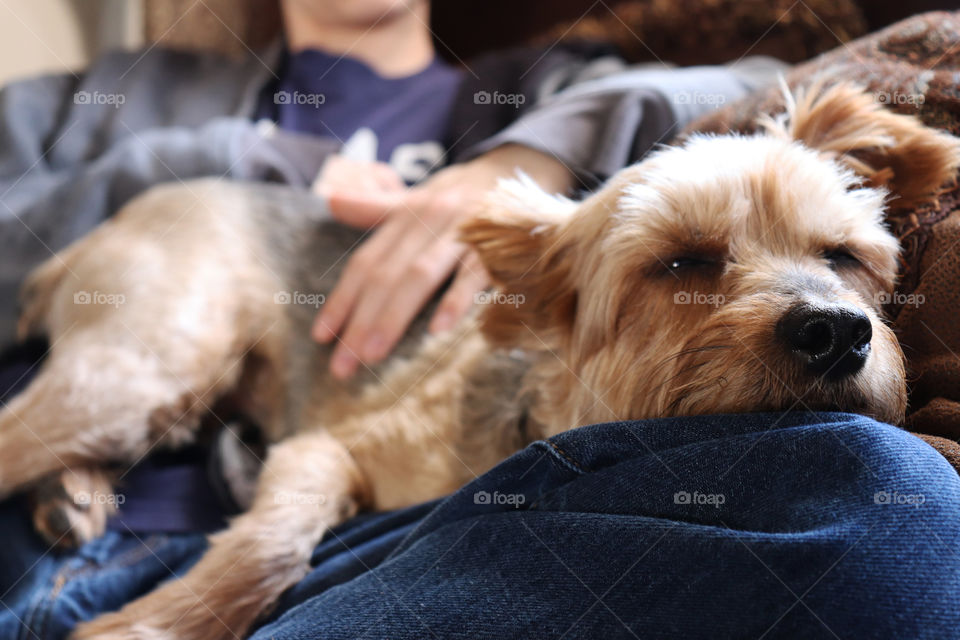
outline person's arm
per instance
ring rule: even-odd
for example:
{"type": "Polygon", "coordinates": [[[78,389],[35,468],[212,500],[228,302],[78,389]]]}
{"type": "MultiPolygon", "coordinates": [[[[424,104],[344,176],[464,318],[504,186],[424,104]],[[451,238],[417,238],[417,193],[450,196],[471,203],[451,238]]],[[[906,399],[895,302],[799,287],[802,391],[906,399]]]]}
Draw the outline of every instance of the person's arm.
{"type": "Polygon", "coordinates": [[[626,166],[638,161],[656,145],[668,142],[687,125],[702,115],[731,103],[757,88],[774,82],[778,74],[789,67],[773,58],[746,58],[731,66],[706,66],[681,68],[647,65],[576,84],[543,100],[532,110],[496,135],[466,152],[464,158],[475,157],[504,144],[517,144],[538,150],[559,160],[587,184],[599,183],[626,166]]]}
{"type": "Polygon", "coordinates": [[[772,62],[759,68],[744,64],[744,70],[716,67],[681,69],[634,70],[579,84],[548,98],[497,135],[473,149],[467,162],[443,169],[417,187],[402,192],[368,195],[345,190],[327,193],[334,216],[349,225],[367,227],[382,224],[353,256],[315,323],[312,336],[322,343],[338,341],[330,368],[338,378],[350,377],[362,363],[372,364],[385,359],[424,304],[455,271],[456,276],[429,325],[434,333],[450,328],[467,313],[477,292],[488,286],[487,278],[477,260],[456,241],[456,228],[471,215],[500,178],[515,176],[518,170],[528,174],[549,192],[567,192],[579,182],[599,181],[640,158],[658,143],[664,142],[698,116],[744,95],[762,80],[771,80],[782,66],[772,62]]]}
{"type": "Polygon", "coordinates": [[[5,248],[0,263],[0,297],[3,301],[0,311],[0,344],[5,344],[13,338],[16,319],[16,297],[20,283],[27,270],[49,256],[51,226],[47,220],[35,221],[30,212],[40,200],[66,178],[68,170],[52,163],[51,152],[64,136],[62,121],[81,79],[71,73],[38,77],[16,81],[0,89],[0,244],[5,248]]]}
{"type": "Polygon", "coordinates": [[[80,77],[72,74],[60,74],[32,78],[16,81],[0,89],[0,182],[6,183],[17,178],[44,161],[50,145],[54,144],[63,113],[68,107],[80,82],[80,77]]]}

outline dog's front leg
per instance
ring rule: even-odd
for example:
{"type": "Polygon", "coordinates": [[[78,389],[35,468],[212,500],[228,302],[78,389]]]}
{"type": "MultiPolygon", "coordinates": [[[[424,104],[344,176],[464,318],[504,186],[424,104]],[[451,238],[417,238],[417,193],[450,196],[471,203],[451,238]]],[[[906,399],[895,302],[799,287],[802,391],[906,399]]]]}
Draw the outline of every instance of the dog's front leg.
{"type": "Polygon", "coordinates": [[[243,636],[261,613],[308,571],[311,551],[327,529],[351,516],[366,495],[364,480],[348,450],[326,432],[319,431],[299,435],[274,446],[270,451],[260,477],[258,492],[251,510],[235,519],[227,530],[212,537],[210,549],[182,579],[166,583],[155,591],[125,606],[118,612],[105,615],[79,626],[72,636],[73,640],[107,639],[152,640],[175,638],[182,640],[231,640],[243,636]]]}

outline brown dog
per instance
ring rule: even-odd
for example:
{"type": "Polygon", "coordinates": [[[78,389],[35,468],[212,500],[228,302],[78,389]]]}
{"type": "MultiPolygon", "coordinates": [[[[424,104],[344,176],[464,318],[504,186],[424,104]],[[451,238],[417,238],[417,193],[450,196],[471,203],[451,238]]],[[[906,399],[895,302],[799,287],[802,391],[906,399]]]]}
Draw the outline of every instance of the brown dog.
{"type": "Polygon", "coordinates": [[[855,87],[839,86],[804,96],[758,137],[696,137],[619,173],[599,192],[580,204],[544,193],[524,180],[505,184],[488,212],[465,227],[463,238],[477,250],[499,287],[480,314],[443,337],[427,337],[416,327],[392,360],[346,385],[326,374],[328,350],[308,342],[308,327],[317,306],[336,278],[341,257],[358,236],[330,221],[314,198],[282,188],[208,181],[156,188],[36,271],[25,287],[22,333],[48,333],[53,351],[38,378],[0,414],[0,485],[6,492],[29,486],[45,476],[137,459],[158,442],[175,444],[189,437],[214,400],[235,390],[272,442],[252,507],[211,540],[211,549],[187,575],[112,613],[80,626],[73,638],[229,638],[245,633],[261,612],[307,571],[310,552],[326,530],[362,508],[390,509],[447,494],[526,443],[584,423],[700,413],[810,408],[855,411],[897,424],[905,407],[903,357],[893,334],[880,317],[880,299],[893,290],[898,244],[883,226],[884,192],[861,182],[885,182],[894,197],[921,198],[955,176],[960,160],[958,141],[884,109],[855,87]]]}

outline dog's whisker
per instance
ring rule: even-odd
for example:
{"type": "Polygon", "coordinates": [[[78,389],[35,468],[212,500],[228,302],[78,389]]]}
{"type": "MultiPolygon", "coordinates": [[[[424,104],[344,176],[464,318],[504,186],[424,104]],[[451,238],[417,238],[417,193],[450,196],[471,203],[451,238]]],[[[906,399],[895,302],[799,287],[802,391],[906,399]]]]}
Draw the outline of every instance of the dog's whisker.
{"type": "Polygon", "coordinates": [[[691,371],[699,368],[707,364],[707,362],[699,362],[685,367],[666,380],[655,387],[651,390],[651,394],[655,393],[663,387],[679,377],[691,371]]]}
{"type": "Polygon", "coordinates": [[[733,349],[733,345],[705,345],[707,346],[694,347],[681,350],[670,355],[657,363],[657,367],[661,366],[671,361],[687,355],[691,355],[697,353],[719,350],[733,349]]]}

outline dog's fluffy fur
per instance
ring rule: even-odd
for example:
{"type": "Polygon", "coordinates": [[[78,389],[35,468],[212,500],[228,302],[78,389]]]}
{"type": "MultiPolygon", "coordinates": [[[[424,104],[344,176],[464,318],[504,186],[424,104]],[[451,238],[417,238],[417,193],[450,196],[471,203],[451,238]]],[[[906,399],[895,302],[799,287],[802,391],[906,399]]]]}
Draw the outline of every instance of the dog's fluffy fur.
{"type": "Polygon", "coordinates": [[[0,486],[7,492],[110,461],[132,462],[158,443],[174,444],[189,438],[212,403],[233,392],[272,441],[252,507],[213,538],[210,550],[189,573],[125,607],[79,627],[73,638],[229,638],[246,632],[259,614],[306,571],[311,550],[325,531],[361,508],[389,509],[433,498],[455,489],[527,442],[588,422],[705,413],[801,408],[855,410],[897,424],[906,409],[903,359],[895,337],[880,317],[880,295],[893,290],[899,246],[883,225],[884,198],[922,199],[954,176],[960,159],[956,140],[907,117],[885,112],[860,90],[842,85],[799,96],[783,118],[765,120],[765,134],[748,137],[695,137],[622,171],[582,204],[546,194],[525,180],[505,184],[486,213],[465,226],[463,239],[477,250],[503,295],[448,335],[428,338],[416,327],[392,360],[346,385],[326,374],[328,350],[308,343],[312,305],[274,303],[281,295],[327,293],[338,274],[341,255],[358,237],[328,220],[313,199],[281,188],[206,181],[154,189],[36,271],[25,286],[21,332],[49,334],[53,351],[38,378],[0,414],[0,486]],[[800,307],[839,308],[868,324],[862,363],[841,375],[813,374],[778,333],[786,315],[800,307]],[[75,304],[77,292],[96,293],[105,304],[75,304]]]}

